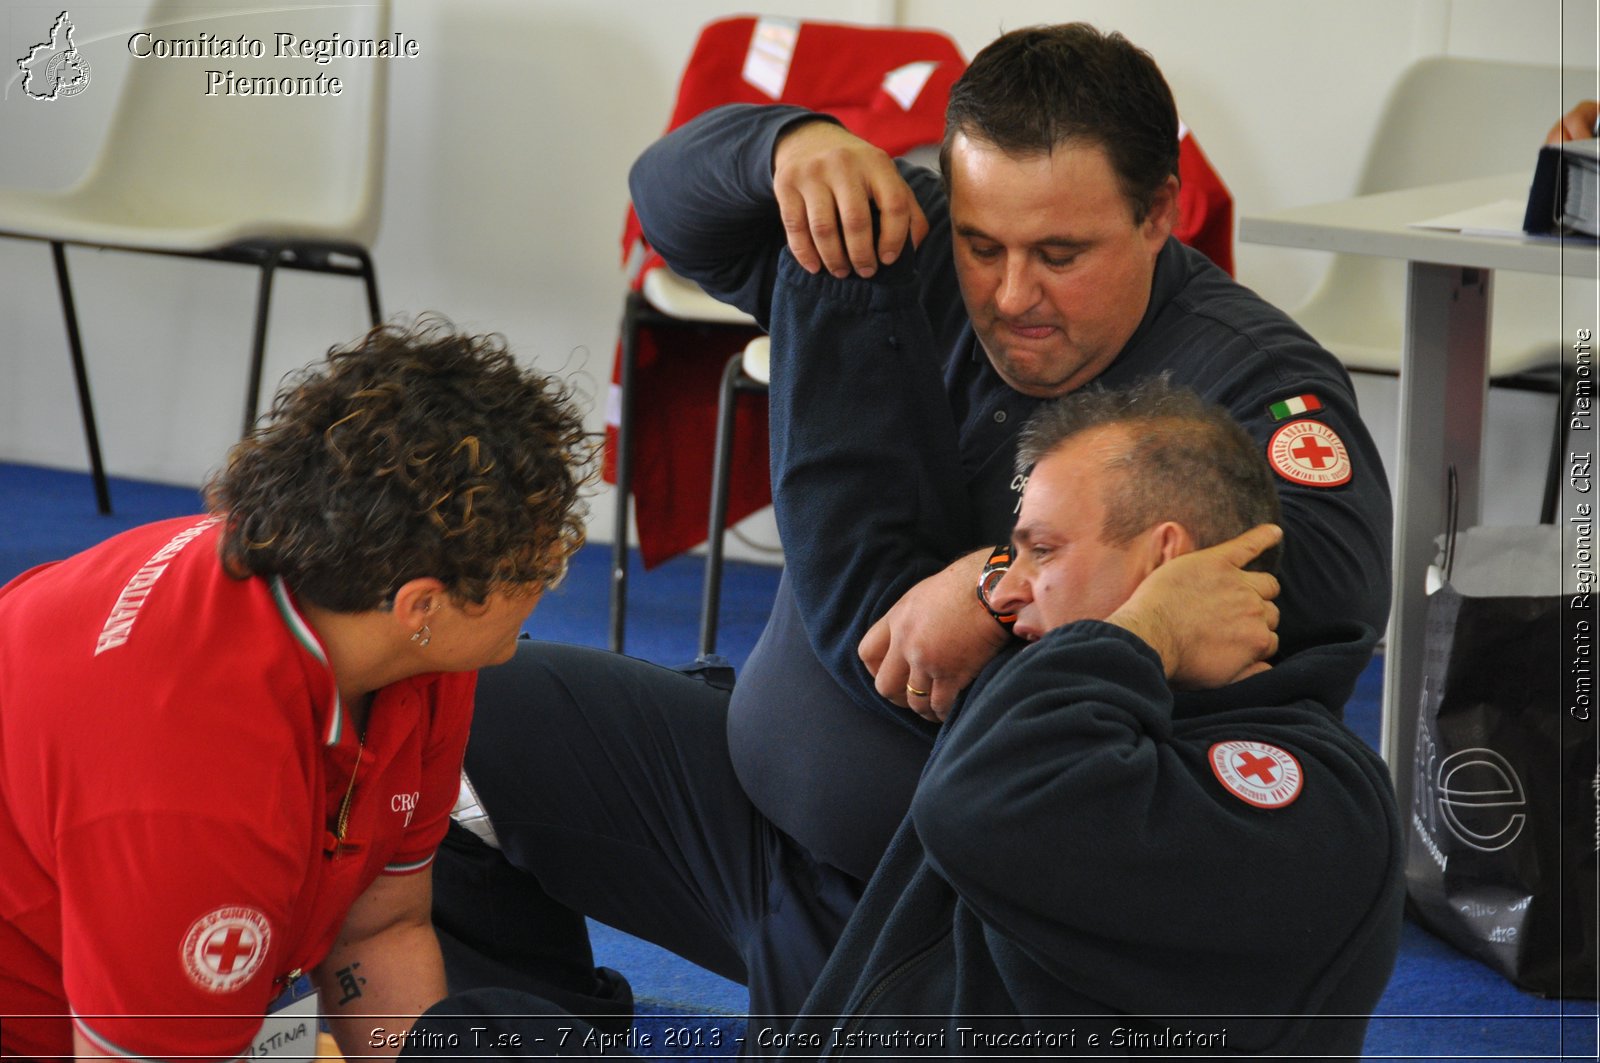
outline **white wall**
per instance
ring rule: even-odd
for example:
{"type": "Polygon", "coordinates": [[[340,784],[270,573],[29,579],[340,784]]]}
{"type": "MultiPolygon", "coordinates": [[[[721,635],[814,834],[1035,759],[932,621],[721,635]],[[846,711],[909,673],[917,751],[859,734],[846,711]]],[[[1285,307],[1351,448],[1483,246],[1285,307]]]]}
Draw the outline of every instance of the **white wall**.
{"type": "MultiPolygon", "coordinates": [[[[525,360],[574,376],[592,404],[591,422],[598,430],[623,289],[616,255],[628,163],[666,121],[680,68],[700,24],[731,11],[716,0],[396,0],[394,26],[420,41],[421,58],[393,63],[384,224],[375,250],[384,303],[389,312],[441,309],[463,326],[503,332],[525,360]]],[[[1210,0],[1080,0],[1076,4],[1015,0],[982,6],[954,0],[824,0],[784,12],[806,17],[937,26],[951,32],[970,55],[1002,28],[1075,17],[1120,30],[1155,54],[1175,88],[1183,114],[1232,188],[1241,215],[1350,195],[1385,92],[1410,60],[1435,53],[1595,65],[1596,15],[1592,0],[1210,0]]],[[[80,249],[70,254],[108,464],[115,474],[197,484],[238,432],[255,278],[245,268],[80,249]]],[[[82,468],[85,461],[48,250],[43,244],[0,239],[0,460],[82,468]]],[[[70,7],[94,80],[80,96],[46,104],[24,98],[13,78],[0,101],[0,187],[60,187],[85,170],[106,128],[132,30],[145,27],[148,3],[81,0],[70,7]]],[[[268,360],[270,379],[362,330],[365,306],[354,281],[280,273],[268,360]]],[[[1545,398],[1497,395],[1491,409],[1489,473],[1510,483],[1508,519],[1520,519],[1517,491],[1536,500],[1544,453],[1525,425],[1545,422],[1545,398]]],[[[1240,277],[1286,308],[1304,302],[1327,264],[1310,254],[1239,245],[1240,277]]],[[[48,28],[61,6],[20,0],[0,11],[0,79],[48,28]]],[[[1363,390],[1379,437],[1392,437],[1392,384],[1363,390]]],[[[609,489],[591,506],[596,539],[610,534],[609,489]]],[[[772,542],[770,523],[757,520],[753,536],[772,542]]]]}

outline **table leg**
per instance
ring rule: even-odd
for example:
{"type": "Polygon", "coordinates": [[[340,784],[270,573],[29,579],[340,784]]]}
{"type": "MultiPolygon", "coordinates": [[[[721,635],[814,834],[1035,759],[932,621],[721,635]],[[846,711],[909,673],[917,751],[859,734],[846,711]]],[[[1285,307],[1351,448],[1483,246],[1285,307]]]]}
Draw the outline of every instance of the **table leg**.
{"type": "Polygon", "coordinates": [[[1492,270],[1413,262],[1408,267],[1405,333],[1400,378],[1395,508],[1392,609],[1386,659],[1381,753],[1396,777],[1399,806],[1405,815],[1411,799],[1402,765],[1413,756],[1421,693],[1426,604],[1425,573],[1436,557],[1435,539],[1446,527],[1449,467],[1457,473],[1460,529],[1471,527],[1480,520],[1479,479],[1485,416],[1492,270]]]}

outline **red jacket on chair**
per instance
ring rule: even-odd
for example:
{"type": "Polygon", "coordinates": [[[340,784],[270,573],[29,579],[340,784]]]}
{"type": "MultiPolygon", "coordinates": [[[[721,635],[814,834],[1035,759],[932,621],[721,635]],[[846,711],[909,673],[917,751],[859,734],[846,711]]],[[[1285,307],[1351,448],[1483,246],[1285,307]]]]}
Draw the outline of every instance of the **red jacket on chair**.
{"type": "MultiPolygon", "coordinates": [[[[744,17],[713,22],[703,30],[683,75],[668,132],[714,106],[730,103],[789,103],[831,114],[854,132],[894,155],[941,141],[947,92],[966,67],[960,51],[946,35],[932,31],[744,17]]],[[[736,335],[704,336],[686,322],[684,327],[642,328],[637,348],[633,432],[635,514],[643,560],[648,568],[691,548],[706,539],[717,403],[722,366],[746,341],[736,335]]],[[[770,503],[765,402],[740,402],[730,480],[728,523],[736,522],[770,503]]],[[[630,206],[623,236],[623,257],[631,286],[638,291],[646,272],[664,265],[647,245],[630,206]]],[[[604,477],[615,482],[616,416],[608,414],[604,477]]],[[[620,371],[613,371],[613,391],[619,387],[620,371]]]]}
{"type": "Polygon", "coordinates": [[[1178,220],[1172,233],[1180,241],[1199,250],[1230,275],[1234,275],[1233,254],[1233,202],[1230,193],[1214,170],[1187,126],[1180,122],[1179,163],[1180,188],[1178,220]]]}

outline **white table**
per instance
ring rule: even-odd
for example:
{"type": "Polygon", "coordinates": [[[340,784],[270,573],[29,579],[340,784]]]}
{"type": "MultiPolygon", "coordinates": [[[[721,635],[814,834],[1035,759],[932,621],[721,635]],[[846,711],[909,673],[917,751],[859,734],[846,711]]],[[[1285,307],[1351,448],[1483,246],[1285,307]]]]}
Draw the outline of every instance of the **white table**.
{"type": "MultiPolygon", "coordinates": [[[[1410,224],[1508,198],[1526,199],[1530,176],[1522,173],[1372,195],[1241,219],[1240,238],[1243,242],[1391,258],[1408,262],[1399,405],[1391,627],[1386,662],[1381,753],[1394,770],[1412,751],[1419,708],[1426,599],[1424,577],[1436,554],[1434,539],[1445,527],[1448,467],[1457,468],[1460,528],[1480,522],[1479,479],[1486,399],[1490,298],[1496,269],[1596,278],[1599,253],[1594,242],[1556,242],[1539,238],[1478,236],[1410,228],[1410,224]]],[[[1409,806],[1409,794],[1399,794],[1402,809],[1409,806]]]]}

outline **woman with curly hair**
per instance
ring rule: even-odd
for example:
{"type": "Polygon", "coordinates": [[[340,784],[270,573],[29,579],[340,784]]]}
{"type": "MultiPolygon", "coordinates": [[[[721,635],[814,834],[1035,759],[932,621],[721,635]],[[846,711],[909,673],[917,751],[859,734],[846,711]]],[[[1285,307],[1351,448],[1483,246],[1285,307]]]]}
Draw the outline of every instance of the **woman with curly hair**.
{"type": "Polygon", "coordinates": [[[497,337],[463,337],[436,320],[408,329],[382,327],[297,376],[205,489],[210,515],[141,526],[67,560],[33,569],[0,590],[0,1016],[0,1053],[233,1058],[248,1052],[267,1011],[310,971],[344,1052],[393,1054],[414,1017],[446,995],[440,950],[429,920],[430,865],[455,801],[478,668],[507,660],[526,618],[584,538],[579,494],[593,449],[567,393],[556,381],[519,367],[497,337]]]}

